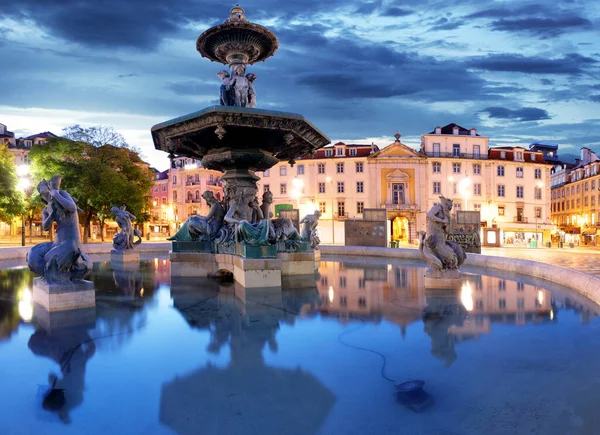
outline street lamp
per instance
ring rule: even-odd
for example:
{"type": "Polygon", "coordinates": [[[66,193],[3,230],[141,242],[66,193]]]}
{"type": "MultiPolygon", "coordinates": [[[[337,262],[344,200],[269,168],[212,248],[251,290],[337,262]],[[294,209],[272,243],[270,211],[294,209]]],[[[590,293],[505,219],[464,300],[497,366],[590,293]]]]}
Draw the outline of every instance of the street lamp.
{"type": "MultiPolygon", "coordinates": [[[[535,211],[534,209],[535,217],[535,236],[536,248],[540,247],[539,246],[538,239],[538,223],[537,202],[537,192],[538,191],[534,192],[535,197],[534,198],[534,205],[535,211]]],[[[539,189],[540,195],[540,199],[542,199],[542,189],[544,185],[541,181],[536,184],[536,188],[539,189]]]]}
{"type": "Polygon", "coordinates": [[[458,183],[458,190],[464,200],[464,204],[465,210],[468,210],[468,199],[470,198],[471,194],[471,189],[470,191],[471,184],[471,180],[468,176],[464,178],[458,183]]]}
{"type": "MultiPolygon", "coordinates": [[[[333,213],[334,202],[333,199],[333,191],[332,189],[331,192],[331,213],[332,233],[332,244],[335,244],[335,227],[333,213]]],[[[333,190],[332,185],[332,180],[330,176],[326,177],[326,181],[330,186],[333,190]]]]}
{"type": "MultiPolygon", "coordinates": [[[[29,165],[24,164],[17,167],[17,174],[18,178],[17,189],[21,191],[26,196],[31,186],[31,182],[29,176],[29,165]]],[[[26,246],[25,235],[25,215],[24,210],[21,215],[22,246],[26,246]]]]}
{"type": "Polygon", "coordinates": [[[302,190],[304,186],[304,182],[303,180],[298,178],[294,178],[292,181],[293,188],[292,193],[292,197],[296,198],[297,204],[297,208],[300,209],[300,198],[302,194],[302,190]]]}

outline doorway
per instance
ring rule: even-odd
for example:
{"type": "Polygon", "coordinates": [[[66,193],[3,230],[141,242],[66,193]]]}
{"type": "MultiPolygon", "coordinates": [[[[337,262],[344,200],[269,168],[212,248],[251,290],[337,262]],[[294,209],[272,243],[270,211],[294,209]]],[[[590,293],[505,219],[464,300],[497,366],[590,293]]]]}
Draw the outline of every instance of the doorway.
{"type": "Polygon", "coordinates": [[[408,219],[405,217],[397,217],[392,220],[392,235],[391,239],[392,241],[408,243],[409,241],[409,234],[408,219]]]}

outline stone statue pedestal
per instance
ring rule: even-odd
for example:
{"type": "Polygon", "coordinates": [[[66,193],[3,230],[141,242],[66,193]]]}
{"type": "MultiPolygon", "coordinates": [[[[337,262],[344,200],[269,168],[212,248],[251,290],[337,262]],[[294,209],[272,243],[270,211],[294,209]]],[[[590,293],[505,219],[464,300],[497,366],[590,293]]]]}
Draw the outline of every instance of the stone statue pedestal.
{"type": "Polygon", "coordinates": [[[254,245],[248,245],[244,243],[236,243],[236,253],[241,257],[254,259],[271,258],[276,258],[277,254],[277,246],[273,245],[262,245],[258,246],[254,245]]]}
{"type": "Polygon", "coordinates": [[[313,251],[314,255],[315,265],[315,269],[316,269],[320,266],[321,258],[321,252],[318,248],[313,251]]]}
{"type": "Polygon", "coordinates": [[[210,253],[214,252],[212,242],[208,241],[172,241],[172,252],[191,252],[206,253],[210,253]]]}
{"type": "Polygon", "coordinates": [[[93,282],[85,280],[79,280],[70,282],[49,284],[41,277],[36,277],[33,281],[33,301],[40,305],[49,312],[75,309],[91,307],[95,307],[95,292],[93,282]]]}
{"type": "Polygon", "coordinates": [[[426,288],[449,289],[460,289],[462,284],[462,275],[459,270],[453,269],[455,270],[429,271],[429,270],[425,272],[424,284],[426,288]]]}
{"type": "Polygon", "coordinates": [[[95,328],[96,324],[96,310],[95,306],[57,311],[49,311],[36,302],[33,307],[33,319],[34,323],[40,326],[50,334],[74,327],[80,328],[91,329],[95,328]]]}
{"type": "Polygon", "coordinates": [[[121,264],[140,263],[140,255],[138,251],[133,249],[117,250],[113,249],[111,252],[111,264],[121,264]]]}
{"type": "MultiPolygon", "coordinates": [[[[316,264],[315,251],[285,253],[281,252],[273,254],[275,258],[262,257],[257,259],[230,254],[215,254],[192,252],[170,252],[171,277],[200,277],[215,276],[224,271],[232,273],[235,281],[246,288],[264,288],[281,287],[284,277],[289,283],[293,283],[295,279],[301,280],[303,287],[309,284],[314,285],[314,275],[316,264]]],[[[262,248],[275,248],[275,246],[266,246],[262,248]]]]}

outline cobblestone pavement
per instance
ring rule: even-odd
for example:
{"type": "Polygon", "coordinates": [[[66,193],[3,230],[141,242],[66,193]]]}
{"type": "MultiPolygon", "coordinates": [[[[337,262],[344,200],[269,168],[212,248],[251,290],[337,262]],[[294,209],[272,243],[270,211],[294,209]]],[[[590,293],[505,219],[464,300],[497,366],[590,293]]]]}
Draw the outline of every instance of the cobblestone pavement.
{"type": "Polygon", "coordinates": [[[542,262],[558,266],[565,267],[588,273],[593,275],[600,276],[600,250],[597,248],[580,247],[576,248],[514,248],[482,248],[482,254],[496,256],[517,258],[542,262]]]}

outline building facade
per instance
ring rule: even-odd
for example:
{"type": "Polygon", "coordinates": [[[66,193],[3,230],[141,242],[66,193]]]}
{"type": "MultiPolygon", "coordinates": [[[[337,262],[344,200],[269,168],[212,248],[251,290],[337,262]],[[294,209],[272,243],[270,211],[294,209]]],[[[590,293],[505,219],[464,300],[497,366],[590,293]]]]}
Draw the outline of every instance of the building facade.
{"type": "Polygon", "coordinates": [[[551,182],[552,188],[551,199],[552,221],[558,230],[554,233],[557,241],[577,245],[583,244],[590,245],[597,245],[600,223],[600,161],[595,153],[587,148],[582,148],[580,158],[575,165],[556,165],[552,170],[552,178],[551,182]]]}

